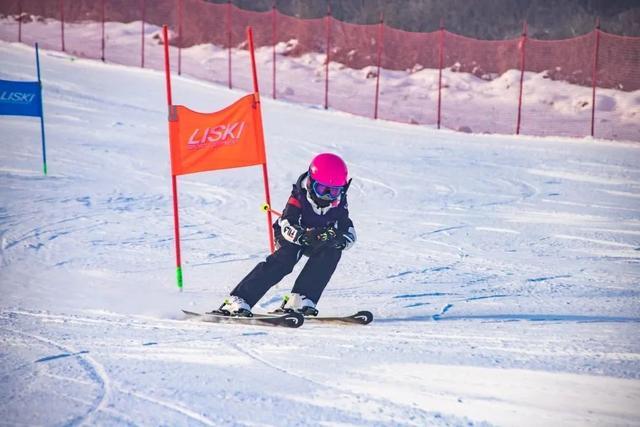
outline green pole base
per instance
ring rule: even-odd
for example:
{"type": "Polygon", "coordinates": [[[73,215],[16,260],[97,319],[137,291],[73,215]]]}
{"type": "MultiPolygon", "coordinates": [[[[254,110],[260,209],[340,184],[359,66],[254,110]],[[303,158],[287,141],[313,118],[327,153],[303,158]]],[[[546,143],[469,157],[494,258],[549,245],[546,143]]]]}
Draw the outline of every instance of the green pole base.
{"type": "Polygon", "coordinates": [[[176,270],[177,285],[180,291],[184,290],[183,289],[183,278],[182,269],[180,265],[176,270]]]}

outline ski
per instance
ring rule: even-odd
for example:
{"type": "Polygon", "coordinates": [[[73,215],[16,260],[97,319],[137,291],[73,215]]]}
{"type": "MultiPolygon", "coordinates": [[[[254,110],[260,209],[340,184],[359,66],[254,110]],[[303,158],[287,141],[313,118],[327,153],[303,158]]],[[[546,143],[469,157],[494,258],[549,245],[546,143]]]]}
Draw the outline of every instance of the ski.
{"type": "Polygon", "coordinates": [[[252,325],[263,326],[270,326],[296,328],[300,327],[304,322],[304,316],[297,313],[282,313],[275,315],[255,315],[251,317],[247,317],[231,316],[220,313],[198,313],[185,310],[182,310],[187,317],[197,318],[202,321],[216,323],[232,323],[252,325]]]}
{"type": "MultiPolygon", "coordinates": [[[[311,322],[332,323],[339,323],[354,324],[367,325],[373,321],[373,314],[369,311],[358,311],[357,313],[347,316],[304,316],[305,321],[311,322]]],[[[278,310],[271,312],[267,315],[253,315],[258,317],[267,316],[280,315],[284,313],[283,311],[278,310]]]]}
{"type": "Polygon", "coordinates": [[[312,317],[314,316],[305,317],[305,320],[313,322],[341,323],[355,324],[366,325],[373,321],[373,314],[369,311],[359,311],[353,315],[347,316],[322,316],[312,317]]]}

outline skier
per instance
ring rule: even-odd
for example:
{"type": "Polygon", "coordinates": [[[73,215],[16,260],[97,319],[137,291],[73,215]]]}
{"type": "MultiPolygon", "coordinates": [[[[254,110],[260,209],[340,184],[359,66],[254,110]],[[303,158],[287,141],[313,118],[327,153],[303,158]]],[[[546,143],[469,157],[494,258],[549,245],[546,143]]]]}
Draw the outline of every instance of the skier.
{"type": "Polygon", "coordinates": [[[309,169],[300,176],[295,184],[282,215],[273,225],[276,242],[276,251],[261,262],[233,289],[218,311],[227,315],[252,317],[251,308],[263,297],[266,292],[290,272],[303,255],[309,258],[295,282],[290,296],[285,298],[280,310],[287,312],[295,311],[307,316],[317,316],[318,312],[316,306],[340,259],[343,251],[348,249],[356,242],[356,235],[353,223],[349,217],[346,194],[351,182],[345,162],[337,155],[330,153],[323,153],[314,157],[310,164],[309,169]]]}

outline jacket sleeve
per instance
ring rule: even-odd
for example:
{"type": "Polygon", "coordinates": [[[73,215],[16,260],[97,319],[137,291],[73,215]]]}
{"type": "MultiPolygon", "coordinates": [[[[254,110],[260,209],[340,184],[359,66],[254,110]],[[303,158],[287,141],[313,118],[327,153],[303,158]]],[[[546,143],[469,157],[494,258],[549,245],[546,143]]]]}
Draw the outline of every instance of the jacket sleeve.
{"type": "Polygon", "coordinates": [[[300,245],[300,239],[304,233],[304,229],[300,226],[301,220],[301,215],[302,211],[300,201],[296,198],[295,189],[294,189],[291,194],[283,211],[282,216],[278,219],[277,223],[280,228],[280,232],[283,239],[287,240],[291,243],[300,245]]]}
{"type": "Polygon", "coordinates": [[[344,239],[344,250],[350,249],[356,241],[357,237],[354,225],[352,220],[350,219],[347,205],[346,202],[342,209],[344,209],[344,213],[338,221],[337,227],[338,235],[344,239]]]}

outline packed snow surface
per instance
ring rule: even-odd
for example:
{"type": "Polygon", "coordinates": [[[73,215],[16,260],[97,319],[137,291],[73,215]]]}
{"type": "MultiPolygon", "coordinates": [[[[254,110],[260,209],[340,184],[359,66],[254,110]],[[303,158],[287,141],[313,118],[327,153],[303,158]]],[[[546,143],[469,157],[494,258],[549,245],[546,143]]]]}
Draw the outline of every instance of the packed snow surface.
{"type": "MultiPolygon", "coordinates": [[[[218,307],[231,288],[268,253],[261,169],[257,167],[212,172],[178,177],[185,281],[182,294],[175,287],[173,221],[164,76],[160,72],[99,63],[50,52],[42,52],[49,176],[42,176],[38,120],[30,118],[0,117],[0,420],[9,425],[384,425],[636,425],[640,423],[640,145],[587,139],[537,138],[464,134],[362,118],[262,99],[272,197],[275,209],[282,209],[292,185],[314,154],[330,150],[346,158],[353,180],[348,200],[360,241],[344,256],[318,307],[322,314],[349,314],[359,309],[370,309],[377,318],[368,327],[307,324],[296,330],[250,326],[209,324],[183,319],[180,309],[203,311],[218,307]]],[[[174,102],[201,111],[216,111],[244,94],[188,78],[175,78],[174,102]]],[[[33,80],[35,69],[32,48],[1,42],[0,79],[33,80]]],[[[253,309],[261,313],[278,305],[300,266],[253,309]]]]}

